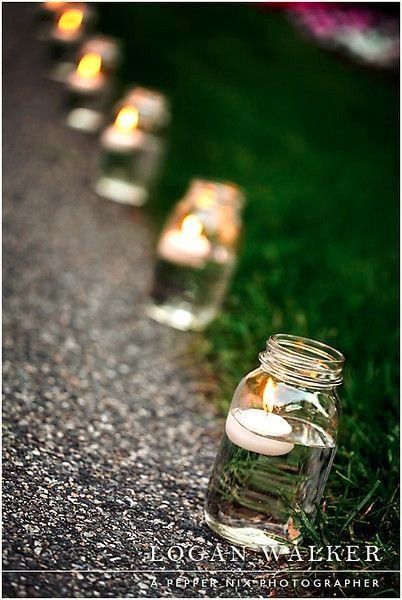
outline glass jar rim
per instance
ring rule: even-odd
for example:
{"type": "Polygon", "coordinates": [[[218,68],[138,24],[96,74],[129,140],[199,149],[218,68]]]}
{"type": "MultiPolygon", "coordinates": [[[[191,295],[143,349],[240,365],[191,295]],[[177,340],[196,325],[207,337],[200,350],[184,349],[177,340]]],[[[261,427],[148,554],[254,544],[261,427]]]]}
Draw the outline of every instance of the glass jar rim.
{"type": "Polygon", "coordinates": [[[279,378],[290,383],[315,388],[333,387],[343,382],[342,371],[345,360],[341,352],[326,344],[312,339],[286,334],[276,334],[267,339],[266,350],[260,353],[259,357],[262,365],[279,378]]]}
{"type": "Polygon", "coordinates": [[[204,192],[214,192],[214,201],[223,204],[233,205],[243,209],[245,202],[245,196],[243,190],[236,184],[232,182],[224,180],[210,180],[200,177],[198,177],[191,180],[185,196],[192,196],[204,192]]]}

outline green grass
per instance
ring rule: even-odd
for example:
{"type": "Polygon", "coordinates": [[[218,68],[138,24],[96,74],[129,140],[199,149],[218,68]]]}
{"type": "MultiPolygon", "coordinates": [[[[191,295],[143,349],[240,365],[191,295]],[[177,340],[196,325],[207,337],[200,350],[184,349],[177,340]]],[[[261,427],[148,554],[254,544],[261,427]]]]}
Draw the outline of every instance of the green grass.
{"type": "Polygon", "coordinates": [[[326,491],[325,511],[310,534],[332,543],[365,541],[381,545],[384,549],[382,568],[394,566],[399,522],[397,509],[398,459],[398,321],[397,312],[398,220],[397,89],[392,75],[373,72],[347,62],[304,41],[280,14],[259,12],[253,5],[128,4],[102,6],[101,28],[125,40],[124,83],[137,82],[164,90],[172,100],[173,120],[170,132],[170,151],[159,194],[150,208],[158,225],[195,175],[232,180],[244,187],[248,200],[244,215],[245,231],[239,266],[221,317],[207,330],[202,350],[218,383],[217,404],[226,409],[237,381],[257,364],[257,354],[270,334],[277,332],[298,334],[328,342],[346,355],[345,383],[341,391],[343,413],[339,449],[326,491]]]}

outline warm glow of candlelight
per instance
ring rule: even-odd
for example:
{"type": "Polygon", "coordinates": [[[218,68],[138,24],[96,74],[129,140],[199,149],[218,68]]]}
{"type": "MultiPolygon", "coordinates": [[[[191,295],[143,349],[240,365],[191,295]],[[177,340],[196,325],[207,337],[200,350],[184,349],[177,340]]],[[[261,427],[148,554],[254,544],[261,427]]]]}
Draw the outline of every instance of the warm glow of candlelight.
{"type": "Polygon", "coordinates": [[[211,244],[205,235],[203,235],[203,224],[200,218],[195,215],[189,214],[183,218],[180,227],[168,230],[162,235],[158,245],[158,251],[160,256],[171,262],[182,264],[187,266],[202,267],[208,258],[211,250],[211,244]]]}
{"type": "Polygon", "coordinates": [[[98,75],[101,69],[102,60],[100,55],[96,53],[88,53],[83,56],[80,60],[77,67],[77,74],[81,77],[88,79],[92,79],[98,75]]]}
{"type": "Polygon", "coordinates": [[[126,106],[121,109],[117,115],[115,121],[115,125],[118,130],[124,133],[127,133],[133,130],[137,127],[139,120],[139,114],[138,110],[134,107],[130,106],[126,106]]]}
{"type": "Polygon", "coordinates": [[[83,11],[79,9],[68,9],[62,13],[59,19],[58,23],[58,27],[61,31],[66,32],[74,32],[78,30],[81,26],[83,21],[83,11]]]}
{"type": "Polygon", "coordinates": [[[196,237],[200,236],[203,230],[203,225],[201,221],[197,216],[193,215],[187,215],[183,220],[181,227],[182,233],[188,237],[196,237]]]}
{"type": "Polygon", "coordinates": [[[198,199],[197,197],[197,204],[200,208],[207,209],[211,207],[215,200],[215,195],[213,191],[211,190],[207,190],[202,193],[198,199]]]}
{"type": "Polygon", "coordinates": [[[45,8],[52,11],[56,11],[60,9],[65,3],[63,2],[44,2],[43,4],[45,8]]]}
{"type": "Polygon", "coordinates": [[[275,394],[276,386],[272,379],[268,378],[263,394],[263,405],[265,412],[272,413],[274,405],[274,398],[275,394]]]}

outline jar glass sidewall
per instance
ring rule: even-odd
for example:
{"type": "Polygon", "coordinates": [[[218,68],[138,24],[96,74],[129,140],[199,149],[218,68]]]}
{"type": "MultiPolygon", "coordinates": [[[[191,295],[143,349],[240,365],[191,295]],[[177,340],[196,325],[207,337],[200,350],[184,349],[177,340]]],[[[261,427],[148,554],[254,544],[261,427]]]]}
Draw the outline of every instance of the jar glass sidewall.
{"type": "Polygon", "coordinates": [[[332,387],[320,389],[310,389],[306,387],[292,385],[277,378],[265,369],[258,367],[243,378],[238,385],[234,393],[229,410],[232,415],[238,410],[243,411],[253,409],[267,410],[266,402],[264,402],[264,392],[269,381],[273,383],[275,394],[273,406],[267,408],[274,413],[286,419],[303,422],[314,427],[323,432],[328,440],[335,444],[337,438],[340,413],[340,402],[336,387],[332,387]]]}

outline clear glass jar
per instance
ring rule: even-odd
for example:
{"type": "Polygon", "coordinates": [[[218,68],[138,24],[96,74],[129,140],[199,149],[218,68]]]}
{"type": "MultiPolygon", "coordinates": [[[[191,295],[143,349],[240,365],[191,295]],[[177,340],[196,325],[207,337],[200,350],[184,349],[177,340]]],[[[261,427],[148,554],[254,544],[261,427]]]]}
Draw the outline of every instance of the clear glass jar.
{"type": "Polygon", "coordinates": [[[68,76],[66,84],[67,90],[66,99],[67,125],[72,128],[88,132],[97,132],[105,122],[105,115],[111,104],[113,93],[113,74],[120,62],[121,56],[119,45],[114,39],[105,36],[93,37],[83,44],[79,51],[75,67],[68,76]]]}
{"type": "Polygon", "coordinates": [[[233,543],[259,550],[264,547],[275,547],[280,551],[286,551],[291,544],[297,544],[300,539],[300,511],[313,518],[324,489],[335,453],[340,408],[336,388],[342,381],[343,356],[336,350],[322,343],[295,336],[280,334],[269,337],[265,351],[259,355],[260,366],[241,380],[235,392],[227,417],[224,432],[208,487],[204,518],[211,529],[233,543]]]}
{"type": "Polygon", "coordinates": [[[155,184],[162,165],[165,145],[163,137],[161,133],[168,123],[170,116],[167,99],[161,93],[143,88],[135,88],[127,93],[119,103],[116,108],[113,122],[103,132],[100,139],[100,173],[95,186],[96,192],[101,196],[114,201],[137,206],[143,205],[147,199],[152,188],[155,184]]]}
{"type": "Polygon", "coordinates": [[[237,186],[231,183],[220,183],[203,180],[193,180],[183,200],[178,203],[161,234],[157,249],[157,255],[151,299],[147,313],[156,320],[181,330],[201,330],[215,318],[223,301],[236,261],[237,248],[241,226],[241,211],[244,201],[243,194],[237,186]]]}
{"type": "Polygon", "coordinates": [[[37,36],[46,43],[46,51],[47,73],[50,78],[57,81],[65,82],[69,74],[73,69],[77,52],[85,37],[92,28],[96,19],[96,12],[93,6],[86,3],[50,3],[42,3],[37,13],[37,36]]]}

